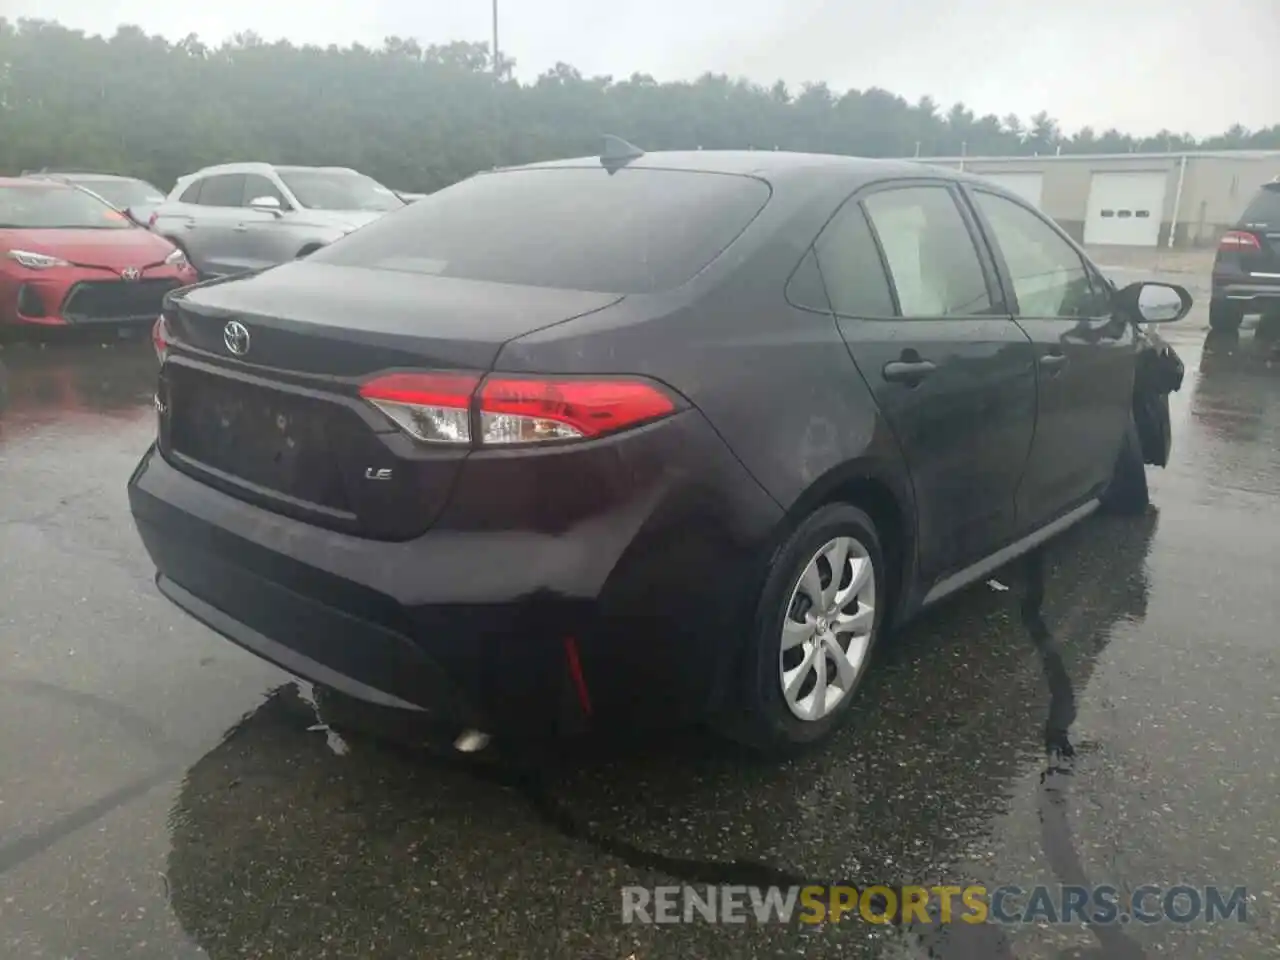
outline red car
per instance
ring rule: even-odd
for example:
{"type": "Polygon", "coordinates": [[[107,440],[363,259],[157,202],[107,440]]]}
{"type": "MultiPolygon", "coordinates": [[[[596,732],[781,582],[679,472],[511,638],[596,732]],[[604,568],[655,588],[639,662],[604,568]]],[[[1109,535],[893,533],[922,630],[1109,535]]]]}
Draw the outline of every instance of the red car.
{"type": "Polygon", "coordinates": [[[156,320],[166,292],[196,282],[198,276],[180,251],[163,238],[139,226],[95,196],[72,185],[47,181],[0,178],[0,326],[16,324],[55,326],[156,320]]]}

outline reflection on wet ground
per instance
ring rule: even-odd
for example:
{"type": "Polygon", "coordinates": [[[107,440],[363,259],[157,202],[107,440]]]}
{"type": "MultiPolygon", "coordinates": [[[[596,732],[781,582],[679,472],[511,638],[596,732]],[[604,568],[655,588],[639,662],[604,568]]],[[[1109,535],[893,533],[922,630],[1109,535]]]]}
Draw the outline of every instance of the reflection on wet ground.
{"type": "Polygon", "coordinates": [[[504,957],[627,958],[739,956],[1010,958],[1274,957],[1280,822],[1274,730],[1280,729],[1273,595],[1280,564],[1268,515],[1280,499],[1280,372],[1268,343],[1249,334],[1217,343],[1195,328],[1170,337],[1188,364],[1187,382],[1174,400],[1175,462],[1150,476],[1158,509],[1137,520],[1094,519],[996,576],[1007,591],[979,586],[929,614],[889,644],[847,728],[826,748],[785,764],[760,764],[695,731],[638,744],[534,756],[502,746],[468,763],[408,741],[370,737],[387,719],[295,682],[188,621],[154,595],[147,560],[129,525],[122,484],[152,433],[150,344],[143,342],[11,347],[0,353],[0,490],[0,941],[0,957],[504,957]],[[1143,926],[766,926],[622,925],[620,888],[628,884],[990,884],[1248,885],[1251,895],[1247,923],[1143,926]]]}

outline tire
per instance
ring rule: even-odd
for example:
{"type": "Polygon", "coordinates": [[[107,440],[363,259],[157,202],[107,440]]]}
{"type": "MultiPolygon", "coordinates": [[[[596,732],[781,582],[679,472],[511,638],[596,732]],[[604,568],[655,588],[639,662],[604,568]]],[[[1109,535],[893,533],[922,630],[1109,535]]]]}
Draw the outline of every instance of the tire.
{"type": "Polygon", "coordinates": [[[1150,503],[1145,464],[1136,423],[1131,415],[1112,478],[1102,497],[1102,507],[1106,512],[1117,515],[1131,516],[1143,514],[1150,503]]]}
{"type": "Polygon", "coordinates": [[[1214,330],[1231,331],[1237,331],[1241,326],[1243,318],[1243,310],[1239,305],[1224,301],[1210,301],[1209,320],[1210,328],[1214,330]]]}
{"type": "Polygon", "coordinates": [[[846,718],[871,661],[885,616],[887,575],[883,550],[873,522],[865,512],[846,503],[823,506],[803,521],[773,556],[755,616],[744,664],[740,698],[725,734],[762,753],[791,753],[824,739],[846,718]],[[830,591],[830,572],[841,551],[845,551],[839,584],[831,600],[843,607],[842,620],[835,621],[830,603],[821,614],[812,611],[813,574],[818,576],[817,593],[830,591]],[[827,679],[828,696],[820,702],[817,690],[820,668],[827,679]],[[788,636],[795,645],[784,651],[784,625],[789,623],[788,636]],[[838,623],[851,628],[848,632],[830,628],[838,623]],[[784,690],[785,681],[792,680],[791,697],[784,690]],[[843,661],[836,664],[836,649],[843,661]]]}

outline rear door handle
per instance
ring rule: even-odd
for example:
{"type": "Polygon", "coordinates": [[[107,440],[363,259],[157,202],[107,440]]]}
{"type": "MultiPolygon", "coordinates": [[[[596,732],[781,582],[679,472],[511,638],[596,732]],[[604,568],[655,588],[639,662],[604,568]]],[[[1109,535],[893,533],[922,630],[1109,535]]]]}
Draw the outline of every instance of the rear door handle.
{"type": "Polygon", "coordinates": [[[1039,362],[1041,367],[1051,372],[1057,372],[1067,365],[1067,357],[1062,354],[1047,354],[1040,357],[1039,362]]]}
{"type": "Polygon", "coordinates": [[[913,385],[919,382],[936,370],[936,366],[932,361],[922,360],[905,360],[893,361],[886,363],[882,371],[884,379],[891,382],[903,382],[913,385]]]}

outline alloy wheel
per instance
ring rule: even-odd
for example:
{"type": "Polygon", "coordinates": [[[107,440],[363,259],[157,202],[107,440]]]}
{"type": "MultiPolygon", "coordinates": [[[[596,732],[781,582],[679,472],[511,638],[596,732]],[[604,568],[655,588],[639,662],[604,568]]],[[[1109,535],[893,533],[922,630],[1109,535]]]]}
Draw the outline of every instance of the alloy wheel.
{"type": "Polygon", "coordinates": [[[876,570],[867,549],[855,537],[843,536],[831,540],[817,551],[804,568],[790,596],[780,638],[779,675],[784,699],[791,712],[802,721],[818,721],[829,715],[853,691],[869,653],[876,620],[876,570]]]}

